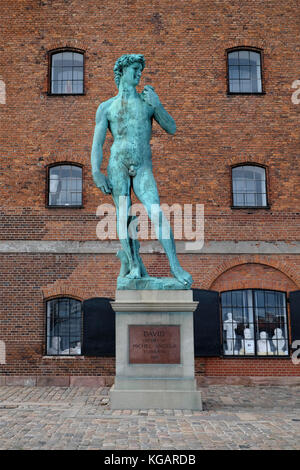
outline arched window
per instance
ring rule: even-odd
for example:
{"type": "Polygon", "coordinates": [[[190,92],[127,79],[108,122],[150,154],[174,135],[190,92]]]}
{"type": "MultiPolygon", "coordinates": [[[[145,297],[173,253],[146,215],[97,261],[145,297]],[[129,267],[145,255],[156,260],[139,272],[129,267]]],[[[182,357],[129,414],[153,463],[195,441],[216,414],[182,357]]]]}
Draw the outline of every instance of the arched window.
{"type": "Polygon", "coordinates": [[[229,291],[221,293],[222,317],[223,341],[223,352],[225,356],[237,355],[242,356],[285,356],[289,355],[286,303],[286,293],[270,290],[262,290],[248,289],[246,290],[239,290],[229,291]]]}
{"type": "Polygon", "coordinates": [[[82,323],[81,302],[71,298],[58,298],[47,301],[47,340],[46,355],[81,355],[82,331],[82,323]]]}
{"type": "Polygon", "coordinates": [[[232,183],[233,203],[233,207],[267,207],[266,171],[263,167],[251,165],[243,165],[232,168],[232,183]]]}
{"type": "Polygon", "coordinates": [[[51,167],[48,170],[48,206],[60,206],[58,207],[73,206],[78,207],[82,206],[82,168],[78,166],[69,164],[59,164],[51,167]]]}
{"type": "Polygon", "coordinates": [[[84,56],[82,52],[68,51],[62,51],[52,52],[50,55],[50,80],[49,93],[57,95],[76,94],[84,94],[84,56]]]}
{"type": "Polygon", "coordinates": [[[241,50],[228,51],[228,76],[229,80],[228,89],[229,93],[248,93],[253,94],[258,93],[262,93],[262,82],[261,59],[261,53],[256,51],[251,50],[241,49],[241,50]]]}

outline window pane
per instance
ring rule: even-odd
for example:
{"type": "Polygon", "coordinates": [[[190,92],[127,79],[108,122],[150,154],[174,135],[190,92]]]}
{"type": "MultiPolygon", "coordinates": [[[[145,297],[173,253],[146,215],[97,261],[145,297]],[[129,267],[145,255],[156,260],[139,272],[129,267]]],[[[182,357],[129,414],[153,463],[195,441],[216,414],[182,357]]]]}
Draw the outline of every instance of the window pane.
{"type": "Polygon", "coordinates": [[[72,80],[67,80],[62,82],[62,93],[65,94],[69,94],[73,93],[73,84],[72,80]]]}
{"type": "Polygon", "coordinates": [[[81,53],[73,53],[73,65],[79,67],[83,67],[83,54],[81,53]]]}
{"type": "Polygon", "coordinates": [[[261,80],[257,80],[256,85],[257,83],[257,91],[258,93],[262,93],[262,84],[261,80]]]}
{"type": "Polygon", "coordinates": [[[228,61],[229,65],[237,65],[239,64],[238,55],[238,51],[234,51],[236,52],[232,52],[228,54],[228,61]]]}
{"type": "Polygon", "coordinates": [[[63,76],[63,70],[65,70],[61,67],[52,67],[52,79],[53,81],[62,80],[63,76]]]}
{"type": "Polygon", "coordinates": [[[73,53],[71,52],[63,52],[63,66],[66,67],[71,67],[73,64],[73,53]]]}
{"type": "Polygon", "coordinates": [[[63,53],[56,53],[52,55],[52,66],[55,67],[62,67],[63,65],[63,53]]]}
{"type": "Polygon", "coordinates": [[[82,175],[82,168],[77,166],[73,166],[71,167],[72,177],[75,178],[81,179],[82,175]]]}
{"type": "Polygon", "coordinates": [[[260,66],[260,53],[252,51],[250,51],[250,64],[256,66],[260,66]]]}
{"type": "Polygon", "coordinates": [[[232,79],[237,79],[238,81],[239,77],[239,67],[237,66],[230,66],[229,69],[229,78],[232,79]]]}
{"type": "Polygon", "coordinates": [[[239,65],[248,65],[250,64],[249,57],[249,51],[241,50],[243,51],[239,51],[239,65]]]}
{"type": "Polygon", "coordinates": [[[240,80],[240,91],[244,93],[251,93],[252,91],[252,87],[251,80],[240,80]]]}
{"type": "Polygon", "coordinates": [[[55,94],[61,93],[61,82],[59,81],[52,81],[52,85],[51,92],[55,94]]]}
{"type": "Polygon", "coordinates": [[[238,80],[230,80],[230,92],[240,92],[240,81],[238,80]]]}
{"type": "Polygon", "coordinates": [[[83,80],[83,68],[81,67],[73,67],[73,80],[83,80]]]}
{"type": "Polygon", "coordinates": [[[61,79],[65,81],[69,80],[70,82],[72,79],[72,67],[64,67],[62,70],[62,75],[61,79]]]}
{"type": "Polygon", "coordinates": [[[241,66],[240,69],[240,79],[245,79],[250,80],[250,67],[248,66],[241,66]]]}
{"type": "Polygon", "coordinates": [[[73,81],[73,93],[83,93],[83,81],[73,81]]]}

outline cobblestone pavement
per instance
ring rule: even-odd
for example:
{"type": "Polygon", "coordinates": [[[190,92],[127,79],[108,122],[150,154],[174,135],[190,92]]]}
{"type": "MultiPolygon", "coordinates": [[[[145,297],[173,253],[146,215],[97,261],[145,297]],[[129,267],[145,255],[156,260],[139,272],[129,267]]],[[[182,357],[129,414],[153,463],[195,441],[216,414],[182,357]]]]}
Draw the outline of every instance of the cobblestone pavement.
{"type": "Polygon", "coordinates": [[[221,449],[300,449],[300,387],[274,387],[213,386],[201,388],[204,406],[203,412],[172,410],[110,410],[108,396],[110,388],[56,387],[27,387],[1,386],[0,391],[0,449],[77,449],[130,450],[141,449],[172,450],[221,449]]]}

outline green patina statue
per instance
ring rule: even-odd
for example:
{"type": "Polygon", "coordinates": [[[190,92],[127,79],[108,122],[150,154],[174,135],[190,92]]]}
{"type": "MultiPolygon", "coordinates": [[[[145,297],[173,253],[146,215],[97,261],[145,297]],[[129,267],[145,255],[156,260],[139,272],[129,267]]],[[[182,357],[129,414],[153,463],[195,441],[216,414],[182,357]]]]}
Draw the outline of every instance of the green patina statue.
{"type": "Polygon", "coordinates": [[[114,69],[116,83],[119,91],[116,96],[99,105],[96,115],[96,123],[92,148],[91,161],[93,178],[96,185],[105,195],[111,193],[116,207],[118,231],[120,218],[124,216],[124,208],[121,215],[120,201],[126,197],[126,208],[125,215],[128,227],[133,218],[129,213],[132,190],[144,206],[151,221],[155,226],[156,234],[164,249],[170,264],[170,268],[174,278],[154,278],[149,276],[139,254],[139,242],[128,235],[128,230],[125,238],[118,233],[123,248],[118,253],[121,263],[121,270],[118,279],[118,288],[139,289],[175,289],[190,288],[193,281],[191,275],[181,267],[177,258],[173,234],[160,207],[158,191],[152,170],[152,159],[150,143],[153,117],[168,134],[174,134],[176,130],[175,122],[162,105],[153,87],[147,85],[140,95],[135,88],[139,83],[145,64],[144,55],[136,54],[127,54],[120,57],[116,62],[114,69]],[[108,128],[114,138],[107,170],[107,178],[100,170],[103,156],[102,149],[105,139],[108,128]],[[169,227],[169,237],[162,237],[162,225],[169,227]]]}

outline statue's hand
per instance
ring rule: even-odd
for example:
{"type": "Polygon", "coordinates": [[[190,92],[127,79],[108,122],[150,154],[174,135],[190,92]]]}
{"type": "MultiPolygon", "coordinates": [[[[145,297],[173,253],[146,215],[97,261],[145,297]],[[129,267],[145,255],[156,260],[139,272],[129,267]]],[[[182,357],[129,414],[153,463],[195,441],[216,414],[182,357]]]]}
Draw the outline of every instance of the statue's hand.
{"type": "Polygon", "coordinates": [[[110,194],[111,192],[112,187],[110,182],[108,178],[102,173],[100,171],[96,171],[98,172],[93,173],[93,179],[96,186],[105,194],[110,194]]]}
{"type": "Polygon", "coordinates": [[[144,88],[143,92],[141,94],[142,99],[148,104],[154,108],[155,108],[160,105],[160,101],[158,96],[154,90],[153,86],[147,85],[144,88]]]}

